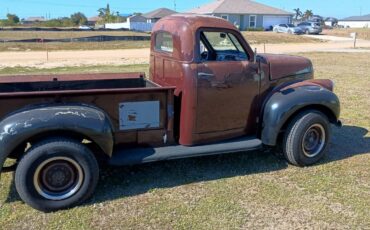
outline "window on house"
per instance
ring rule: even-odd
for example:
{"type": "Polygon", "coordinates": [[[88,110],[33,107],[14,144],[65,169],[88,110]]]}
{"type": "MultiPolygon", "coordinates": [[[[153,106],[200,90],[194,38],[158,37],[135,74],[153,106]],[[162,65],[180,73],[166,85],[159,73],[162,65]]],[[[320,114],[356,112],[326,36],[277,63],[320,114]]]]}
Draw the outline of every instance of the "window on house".
{"type": "Polygon", "coordinates": [[[249,27],[254,28],[256,27],[256,16],[254,15],[252,15],[248,18],[250,19],[249,22],[249,27]]]}
{"type": "Polygon", "coordinates": [[[228,20],[228,15],[221,15],[221,19],[222,18],[226,20],[228,20]]]}
{"type": "Polygon", "coordinates": [[[158,51],[171,52],[172,54],[173,50],[173,38],[171,34],[167,32],[160,32],[156,34],[155,43],[155,49],[158,51]]]}

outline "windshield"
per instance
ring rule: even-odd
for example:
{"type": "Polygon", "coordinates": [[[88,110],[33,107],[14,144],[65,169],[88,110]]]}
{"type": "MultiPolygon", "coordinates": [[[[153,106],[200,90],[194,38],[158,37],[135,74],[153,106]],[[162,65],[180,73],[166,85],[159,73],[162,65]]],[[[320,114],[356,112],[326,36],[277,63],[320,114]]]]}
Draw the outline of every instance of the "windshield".
{"type": "Polygon", "coordinates": [[[292,24],[288,24],[288,27],[293,28],[291,27],[295,27],[296,26],[292,24]]]}

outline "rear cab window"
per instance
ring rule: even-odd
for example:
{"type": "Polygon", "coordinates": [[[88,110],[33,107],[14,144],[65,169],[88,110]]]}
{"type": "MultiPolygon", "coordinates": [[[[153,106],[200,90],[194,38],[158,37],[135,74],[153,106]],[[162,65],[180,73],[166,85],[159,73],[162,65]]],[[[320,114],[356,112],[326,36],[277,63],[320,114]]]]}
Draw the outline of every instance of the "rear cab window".
{"type": "Polygon", "coordinates": [[[158,32],[155,36],[155,50],[158,51],[170,53],[172,53],[174,48],[173,41],[173,37],[170,33],[162,31],[163,32],[158,32]]]}

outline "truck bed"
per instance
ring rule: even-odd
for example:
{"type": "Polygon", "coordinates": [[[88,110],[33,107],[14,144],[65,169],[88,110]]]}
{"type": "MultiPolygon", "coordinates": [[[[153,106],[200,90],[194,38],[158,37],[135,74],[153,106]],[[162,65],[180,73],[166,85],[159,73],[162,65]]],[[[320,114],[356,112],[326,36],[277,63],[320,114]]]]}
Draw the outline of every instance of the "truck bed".
{"type": "Polygon", "coordinates": [[[36,75],[6,76],[0,77],[0,94],[2,95],[10,93],[29,92],[61,91],[82,90],[107,89],[116,89],[139,88],[148,88],[159,87],[158,85],[145,79],[145,75],[142,73],[125,73],[123,74],[82,74],[60,75],[36,75]]]}
{"type": "Polygon", "coordinates": [[[124,144],[163,145],[163,136],[168,133],[170,142],[171,138],[172,118],[168,113],[171,109],[173,105],[173,87],[163,87],[145,78],[145,74],[141,73],[119,73],[117,74],[80,74],[56,75],[12,76],[6,76],[0,77],[0,121],[8,115],[24,109],[28,109],[39,106],[72,105],[93,106],[102,110],[109,116],[113,127],[115,140],[115,144],[124,144]]]}

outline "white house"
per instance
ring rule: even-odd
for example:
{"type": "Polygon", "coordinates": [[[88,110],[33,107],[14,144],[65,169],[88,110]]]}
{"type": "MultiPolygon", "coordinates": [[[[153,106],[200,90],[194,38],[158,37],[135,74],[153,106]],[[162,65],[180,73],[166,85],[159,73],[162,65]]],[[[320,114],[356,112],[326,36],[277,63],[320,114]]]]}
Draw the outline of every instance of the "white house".
{"type": "Polygon", "coordinates": [[[154,24],[152,23],[148,23],[146,18],[140,15],[133,15],[129,17],[128,17],[126,22],[122,23],[109,23],[105,24],[105,28],[108,29],[125,29],[137,31],[142,31],[147,32],[152,30],[154,24]]]}
{"type": "Polygon", "coordinates": [[[166,8],[161,8],[156,10],[155,10],[142,15],[133,15],[127,18],[127,22],[123,23],[111,23],[105,24],[105,28],[110,29],[126,29],[138,31],[143,31],[147,32],[152,30],[154,24],[159,20],[164,17],[177,13],[177,12],[174,11],[166,8]]]}
{"type": "Polygon", "coordinates": [[[331,27],[333,27],[337,25],[338,23],[338,19],[337,19],[333,17],[329,17],[327,18],[326,18],[324,22],[326,26],[331,27]]]}
{"type": "Polygon", "coordinates": [[[362,16],[354,16],[342,19],[338,21],[338,25],[347,28],[370,28],[370,14],[362,16]]]}

